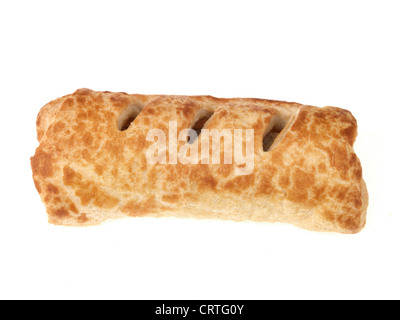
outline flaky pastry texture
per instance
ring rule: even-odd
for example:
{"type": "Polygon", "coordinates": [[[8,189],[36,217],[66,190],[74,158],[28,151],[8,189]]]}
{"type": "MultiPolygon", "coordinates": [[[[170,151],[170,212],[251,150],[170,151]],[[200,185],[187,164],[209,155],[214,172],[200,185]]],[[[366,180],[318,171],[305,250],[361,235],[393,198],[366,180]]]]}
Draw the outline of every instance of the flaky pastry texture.
{"type": "MultiPolygon", "coordinates": [[[[360,163],[352,147],[357,135],[356,120],[349,111],[333,107],[320,108],[301,104],[268,100],[241,98],[223,99],[207,96],[145,95],[94,91],[80,88],[75,93],[53,100],[41,109],[37,118],[37,136],[40,144],[31,160],[34,183],[46,207],[49,222],[58,225],[81,226],[98,224],[107,219],[131,216],[213,218],[241,221],[245,220],[289,223],[308,230],[347,233],[357,233],[365,226],[368,197],[360,163]],[[149,130],[155,128],[164,130],[168,142],[168,126],[170,121],[176,121],[178,131],[193,127],[201,115],[207,115],[202,129],[254,129],[254,168],[250,174],[237,175],[235,169],[242,163],[225,164],[223,160],[218,164],[148,163],[145,153],[154,142],[146,139],[149,130]],[[265,138],[272,129],[276,131],[272,145],[265,149],[265,138]]],[[[178,149],[187,141],[178,141],[178,149]]]]}

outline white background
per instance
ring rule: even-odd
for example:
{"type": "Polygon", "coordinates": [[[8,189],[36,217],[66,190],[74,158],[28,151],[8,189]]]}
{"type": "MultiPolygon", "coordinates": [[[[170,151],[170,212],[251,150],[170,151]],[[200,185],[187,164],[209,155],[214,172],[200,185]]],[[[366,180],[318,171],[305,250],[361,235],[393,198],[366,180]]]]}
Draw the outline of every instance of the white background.
{"type": "Polygon", "coordinates": [[[366,299],[400,298],[398,160],[400,65],[400,25],[398,1],[73,1],[1,1],[0,6],[1,173],[0,250],[0,298],[107,299],[366,299]],[[361,160],[370,198],[367,226],[357,236],[311,232],[279,224],[168,219],[134,218],[109,222],[97,227],[71,228],[49,225],[44,207],[33,184],[29,159],[37,146],[35,122],[39,109],[51,100],[81,88],[149,94],[208,94],[220,97],[255,97],[292,101],[319,106],[331,105],[349,109],[358,120],[359,130],[355,150],[361,160]]]}

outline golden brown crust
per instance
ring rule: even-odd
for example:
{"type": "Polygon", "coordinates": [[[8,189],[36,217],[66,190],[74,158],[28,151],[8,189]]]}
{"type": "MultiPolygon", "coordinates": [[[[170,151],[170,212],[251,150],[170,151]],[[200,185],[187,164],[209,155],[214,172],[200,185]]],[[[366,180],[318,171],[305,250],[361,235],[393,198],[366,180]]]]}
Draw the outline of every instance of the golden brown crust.
{"type": "MultiPolygon", "coordinates": [[[[365,223],[368,197],[360,163],[352,148],[357,134],[357,123],[349,111],[333,107],[320,108],[292,103],[258,99],[220,99],[209,96],[185,96],[139,95],[122,93],[98,92],[81,88],[73,94],[54,100],[42,108],[37,117],[37,133],[40,144],[31,160],[34,183],[46,206],[50,223],[66,225],[86,225],[97,224],[109,218],[128,216],[168,216],[287,222],[309,230],[355,233],[361,230],[365,223]],[[149,164],[146,160],[146,151],[152,142],[146,141],[146,133],[153,128],[163,129],[168,134],[168,121],[177,120],[179,130],[192,127],[196,116],[202,110],[213,114],[204,127],[208,129],[254,129],[254,170],[250,175],[235,176],[235,164],[149,164]],[[262,142],[267,128],[275,121],[285,123],[284,128],[268,151],[263,151],[262,142]],[[119,115],[130,106],[141,112],[126,130],[120,131],[119,115]]],[[[177,142],[179,147],[186,142],[177,142]]]]}

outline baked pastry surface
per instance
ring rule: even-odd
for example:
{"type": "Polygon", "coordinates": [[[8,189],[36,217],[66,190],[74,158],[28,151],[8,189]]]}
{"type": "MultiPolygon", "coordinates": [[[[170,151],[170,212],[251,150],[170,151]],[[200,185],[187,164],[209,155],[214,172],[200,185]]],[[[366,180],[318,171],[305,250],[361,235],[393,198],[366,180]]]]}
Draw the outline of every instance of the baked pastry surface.
{"type": "MultiPolygon", "coordinates": [[[[239,221],[246,220],[290,223],[308,230],[356,233],[365,226],[368,197],[360,163],[352,147],[357,135],[356,120],[349,111],[333,107],[320,108],[301,104],[269,100],[240,98],[222,99],[206,96],[179,96],[145,95],[93,91],[88,89],[79,89],[75,93],[53,100],[41,109],[37,118],[37,134],[40,144],[31,160],[34,183],[46,207],[49,222],[54,224],[80,226],[98,224],[107,219],[128,216],[164,216],[226,219],[239,221]],[[183,164],[149,164],[145,153],[154,142],[145,140],[150,129],[157,128],[165,131],[168,142],[168,121],[176,121],[178,132],[183,129],[201,127],[205,129],[254,129],[254,168],[250,174],[238,175],[234,171],[241,164],[183,164]]],[[[187,141],[178,141],[178,149],[187,141]]]]}

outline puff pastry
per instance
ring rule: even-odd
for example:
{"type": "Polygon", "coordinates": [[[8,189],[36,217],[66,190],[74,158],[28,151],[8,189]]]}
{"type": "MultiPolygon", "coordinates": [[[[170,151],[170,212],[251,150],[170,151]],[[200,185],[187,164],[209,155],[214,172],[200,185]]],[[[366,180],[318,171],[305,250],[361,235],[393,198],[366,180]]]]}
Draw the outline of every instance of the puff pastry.
{"type": "MultiPolygon", "coordinates": [[[[348,233],[357,233],[365,226],[368,197],[360,163],[352,147],[357,135],[356,120],[349,111],[333,107],[320,108],[301,104],[268,100],[243,98],[223,99],[207,96],[186,96],[146,95],[92,91],[88,89],[79,89],[74,93],[57,99],[45,105],[37,116],[37,136],[40,144],[31,160],[34,183],[46,207],[49,223],[61,225],[80,226],[99,224],[107,219],[130,216],[217,218],[240,221],[245,220],[289,223],[308,230],[348,233]],[[151,128],[164,129],[169,139],[167,126],[170,120],[177,121],[177,129],[254,129],[254,169],[250,174],[238,175],[234,172],[239,164],[181,164],[150,164],[146,158],[146,151],[152,143],[145,138],[151,128]],[[199,121],[203,114],[205,121],[199,121]]],[[[178,147],[188,142],[178,140],[178,147]]]]}

